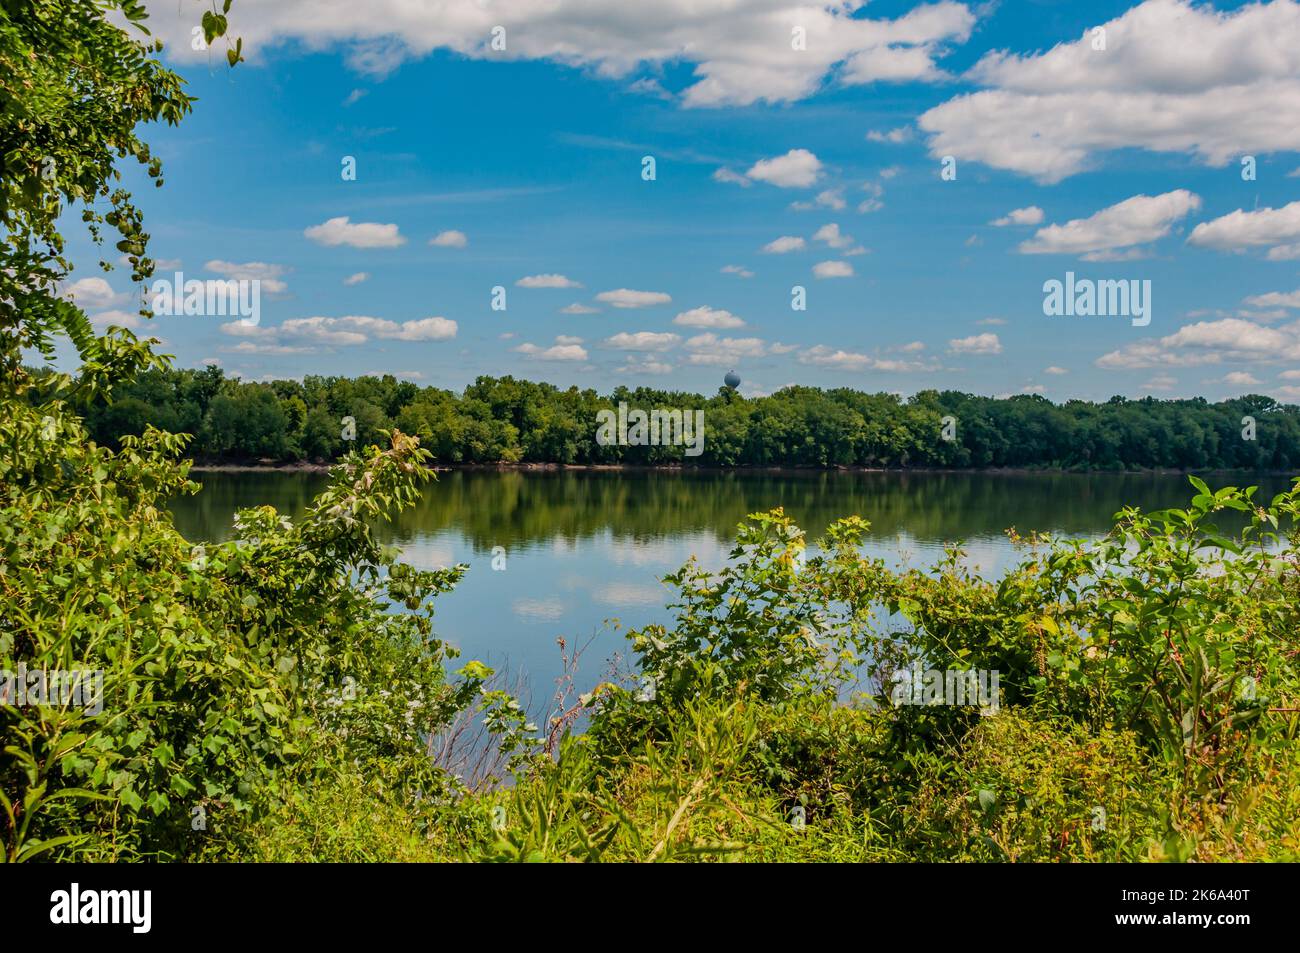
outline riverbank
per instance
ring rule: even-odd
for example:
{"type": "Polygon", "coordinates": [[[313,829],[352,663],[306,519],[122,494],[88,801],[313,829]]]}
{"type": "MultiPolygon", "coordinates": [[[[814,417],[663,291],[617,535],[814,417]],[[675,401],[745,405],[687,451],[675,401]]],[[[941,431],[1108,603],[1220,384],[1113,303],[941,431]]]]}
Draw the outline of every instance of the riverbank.
{"type": "MultiPolygon", "coordinates": [[[[1215,468],[1197,469],[1172,468],[1094,469],[1051,467],[1033,468],[992,467],[988,468],[898,467],[777,465],[700,466],[625,464],[576,464],[525,462],[499,462],[495,463],[438,463],[429,468],[435,471],[560,472],[695,473],[709,474],[754,473],[774,475],[841,472],[850,473],[896,473],[1017,475],[1038,474],[1059,474],[1174,475],[1300,477],[1300,470],[1270,470],[1215,468]]],[[[228,463],[196,462],[191,467],[191,472],[327,473],[336,463],[296,461],[291,463],[228,463]]]]}

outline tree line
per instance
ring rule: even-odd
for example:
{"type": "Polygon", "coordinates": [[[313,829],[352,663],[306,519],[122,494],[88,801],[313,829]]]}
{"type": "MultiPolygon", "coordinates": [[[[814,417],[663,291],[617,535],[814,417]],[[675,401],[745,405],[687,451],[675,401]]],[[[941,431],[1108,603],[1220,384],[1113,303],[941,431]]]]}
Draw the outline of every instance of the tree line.
{"type": "Polygon", "coordinates": [[[146,425],[195,436],[189,450],[199,462],[240,463],[332,462],[351,447],[382,443],[379,431],[396,429],[419,436],[438,464],[538,463],[608,465],[876,467],[1127,469],[1158,468],[1292,470],[1300,467],[1300,407],[1255,394],[1211,404],[1203,398],[1051,402],[1038,394],[995,398],[927,389],[909,398],[844,388],[787,387],[767,397],[747,398],[724,386],[713,396],[643,387],[618,387],[609,394],[506,377],[481,376],[461,393],[386,376],[348,377],[308,375],[301,380],[242,381],[211,365],[203,370],[151,369],[88,412],[88,431],[101,446],[118,447],[123,436],[143,434],[146,425]],[[602,445],[596,440],[598,412],[617,409],[620,402],[637,409],[703,409],[706,435],[702,454],[688,457],[682,445],[602,445]]]}

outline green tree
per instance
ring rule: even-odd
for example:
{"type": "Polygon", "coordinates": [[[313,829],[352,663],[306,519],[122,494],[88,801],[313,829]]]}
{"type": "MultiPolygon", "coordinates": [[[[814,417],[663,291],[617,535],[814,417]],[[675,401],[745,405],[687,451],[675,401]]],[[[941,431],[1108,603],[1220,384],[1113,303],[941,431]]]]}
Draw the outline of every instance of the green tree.
{"type": "Polygon", "coordinates": [[[341,422],[325,405],[316,405],[305,416],[300,447],[305,458],[311,460],[331,460],[335,458],[341,444],[341,422]]]}
{"type": "Polygon", "coordinates": [[[201,446],[206,452],[216,455],[228,455],[238,458],[267,458],[278,460],[285,458],[289,451],[288,420],[282,405],[272,390],[264,385],[241,384],[214,398],[210,405],[201,430],[201,446]]]}

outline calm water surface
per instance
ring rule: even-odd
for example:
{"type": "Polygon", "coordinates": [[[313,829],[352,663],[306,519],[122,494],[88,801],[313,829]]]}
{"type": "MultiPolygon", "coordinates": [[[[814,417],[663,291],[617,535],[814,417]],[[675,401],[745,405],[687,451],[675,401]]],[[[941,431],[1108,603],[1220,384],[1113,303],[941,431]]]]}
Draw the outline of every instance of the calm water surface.
{"type": "MultiPolygon", "coordinates": [[[[1147,474],[782,473],[474,472],[441,473],[417,505],[377,535],[402,547],[407,561],[425,569],[465,562],[470,568],[456,591],[436,601],[435,629],[440,637],[460,647],[464,656],[528,673],[534,696],[546,697],[560,668],[556,637],[575,641],[597,636],[583,658],[578,682],[583,690],[603,679],[607,660],[626,643],[606,622],[617,618],[626,628],[671,620],[664,607],[670,592],[657,580],[695,554],[705,566],[721,566],[733,542],[735,526],[749,513],[782,505],[814,539],[837,517],[857,514],[872,522],[867,551],[899,565],[929,567],[948,542],[963,541],[973,565],[996,576],[1016,561],[1003,532],[1009,527],[1089,537],[1105,534],[1116,511],[1128,504],[1150,509],[1185,505],[1194,493],[1183,476],[1147,474]],[[506,570],[492,570],[493,547],[506,549],[506,570]]],[[[235,510],[266,503],[295,518],[327,481],[323,475],[306,473],[196,473],[204,489],[196,496],[174,502],[177,527],[192,541],[221,541],[229,536],[235,510]]],[[[1251,478],[1265,500],[1290,486],[1285,478],[1251,478]]],[[[1216,488],[1229,478],[1208,480],[1216,488]]]]}

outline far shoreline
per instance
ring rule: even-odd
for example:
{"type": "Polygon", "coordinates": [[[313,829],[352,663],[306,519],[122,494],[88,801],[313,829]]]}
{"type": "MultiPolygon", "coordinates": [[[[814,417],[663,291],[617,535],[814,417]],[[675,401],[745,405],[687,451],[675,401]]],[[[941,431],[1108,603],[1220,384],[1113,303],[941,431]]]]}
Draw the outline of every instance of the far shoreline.
{"type": "MultiPolygon", "coordinates": [[[[700,466],[632,464],[575,464],[524,462],[500,462],[496,463],[438,463],[427,468],[435,472],[472,471],[523,472],[607,472],[689,474],[763,473],[773,475],[823,473],[900,473],[1014,475],[1108,474],[1113,475],[1216,475],[1285,477],[1300,477],[1300,470],[1268,470],[1215,468],[1193,469],[1180,468],[1088,469],[1053,467],[979,467],[955,468],[929,467],[898,467],[783,465],[700,466]]],[[[192,463],[190,471],[196,473],[328,473],[337,463],[297,461],[292,463],[192,463]]]]}

